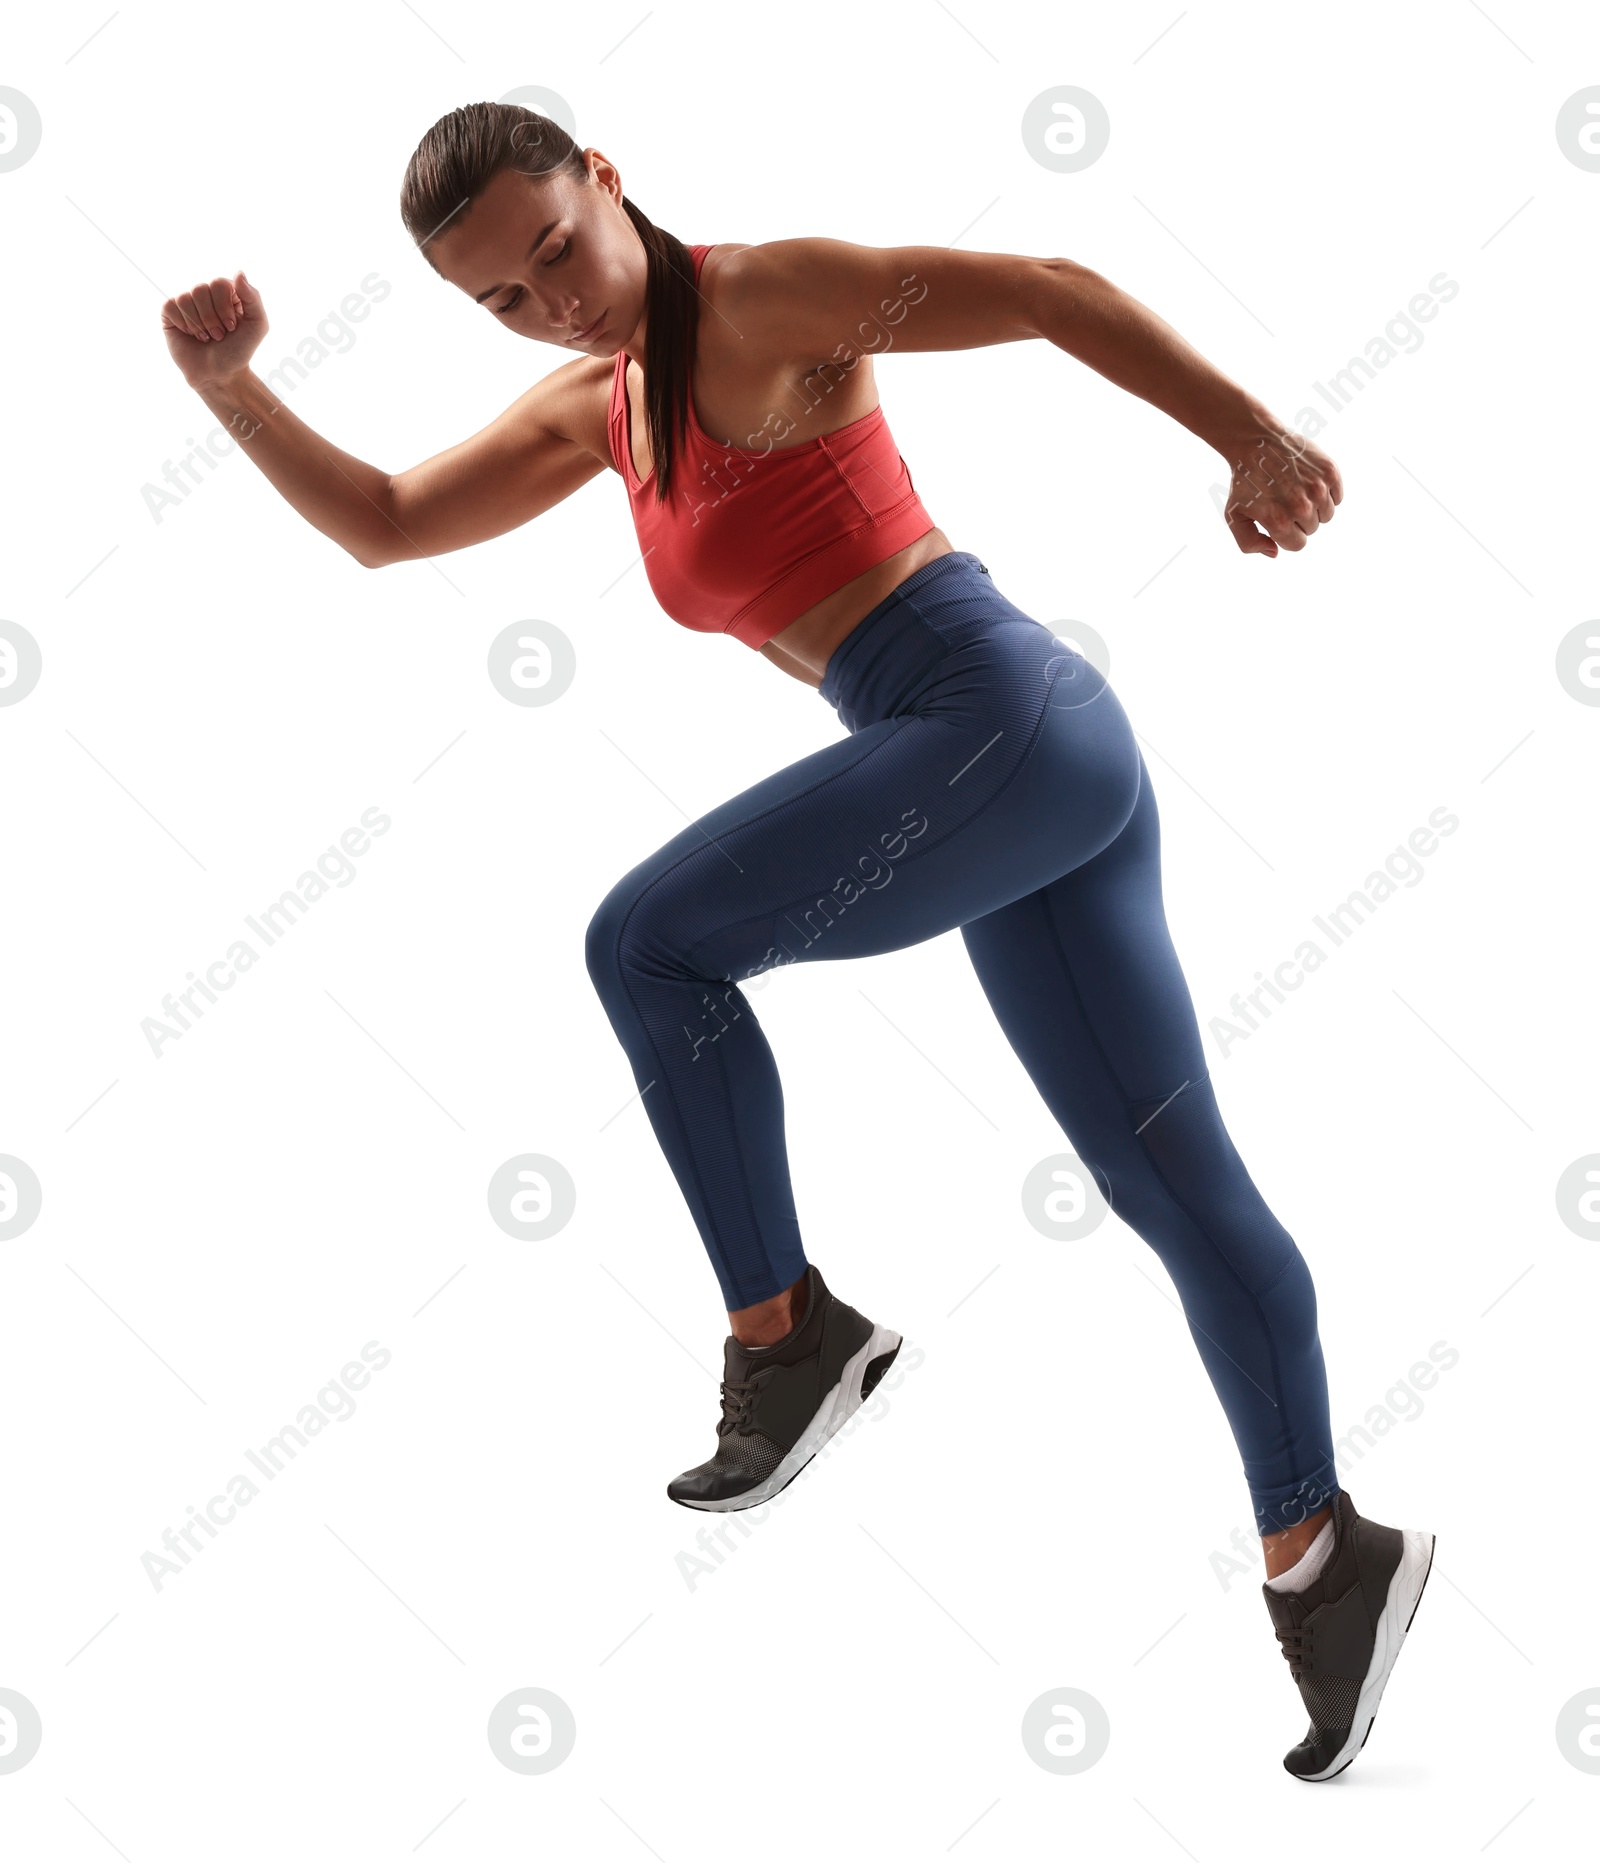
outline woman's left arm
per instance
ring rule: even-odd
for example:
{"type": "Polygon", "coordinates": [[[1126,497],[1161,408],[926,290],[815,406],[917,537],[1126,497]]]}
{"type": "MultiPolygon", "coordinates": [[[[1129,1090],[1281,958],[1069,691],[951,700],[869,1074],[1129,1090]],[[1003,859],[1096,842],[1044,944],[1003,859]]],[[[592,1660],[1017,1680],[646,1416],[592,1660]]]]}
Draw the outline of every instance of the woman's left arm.
{"type": "Polygon", "coordinates": [[[1223,374],[1157,314],[1092,269],[1065,258],[962,251],[936,246],[874,248],[826,238],[802,238],[743,248],[731,258],[729,285],[765,323],[775,321],[797,358],[821,360],[857,348],[863,353],[957,349],[1042,337],[1167,414],[1223,454],[1232,481],[1224,517],[1241,551],[1276,556],[1280,547],[1296,553],[1343,499],[1342,479],[1332,459],[1311,441],[1286,429],[1263,404],[1223,374]]]}
{"type": "Polygon", "coordinates": [[[1276,555],[1278,546],[1298,552],[1321,523],[1330,521],[1343,495],[1342,479],[1332,459],[1303,436],[1286,430],[1269,409],[1225,375],[1152,310],[1091,269],[1065,259],[1039,260],[1042,273],[1030,289],[1035,331],[1121,387],[1152,403],[1221,453],[1230,468],[1232,485],[1223,515],[1242,552],[1276,555]]]}

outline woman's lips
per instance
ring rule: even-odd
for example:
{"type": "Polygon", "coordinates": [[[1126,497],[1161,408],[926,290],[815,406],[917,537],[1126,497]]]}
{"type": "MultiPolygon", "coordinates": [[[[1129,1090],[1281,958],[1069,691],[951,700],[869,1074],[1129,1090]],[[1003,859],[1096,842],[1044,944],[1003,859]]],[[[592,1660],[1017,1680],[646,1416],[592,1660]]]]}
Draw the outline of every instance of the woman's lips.
{"type": "Polygon", "coordinates": [[[589,340],[596,334],[603,324],[606,313],[602,312],[590,325],[579,331],[569,340],[574,343],[589,340]]]}

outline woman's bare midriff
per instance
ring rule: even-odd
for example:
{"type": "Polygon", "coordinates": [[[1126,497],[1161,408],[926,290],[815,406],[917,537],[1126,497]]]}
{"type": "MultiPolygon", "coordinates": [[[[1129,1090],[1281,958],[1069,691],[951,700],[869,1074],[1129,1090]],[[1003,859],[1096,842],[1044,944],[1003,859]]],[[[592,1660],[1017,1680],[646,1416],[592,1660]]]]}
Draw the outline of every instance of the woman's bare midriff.
{"type": "Polygon", "coordinates": [[[799,616],[758,650],[785,672],[815,688],[820,686],[831,654],[854,627],[913,572],[955,548],[937,526],[894,555],[855,578],[799,616]]]}

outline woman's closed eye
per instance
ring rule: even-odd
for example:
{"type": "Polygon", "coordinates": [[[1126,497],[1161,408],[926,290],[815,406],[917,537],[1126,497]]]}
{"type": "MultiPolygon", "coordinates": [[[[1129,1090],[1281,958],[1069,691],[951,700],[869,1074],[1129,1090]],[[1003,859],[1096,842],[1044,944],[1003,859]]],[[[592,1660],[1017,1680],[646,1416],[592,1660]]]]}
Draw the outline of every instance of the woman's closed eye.
{"type": "MultiPolygon", "coordinates": [[[[502,305],[494,307],[496,315],[504,315],[516,306],[523,294],[522,288],[518,287],[512,296],[502,305]]],[[[571,244],[570,239],[562,242],[560,249],[550,260],[544,261],[547,267],[559,262],[567,255],[571,244]]]]}

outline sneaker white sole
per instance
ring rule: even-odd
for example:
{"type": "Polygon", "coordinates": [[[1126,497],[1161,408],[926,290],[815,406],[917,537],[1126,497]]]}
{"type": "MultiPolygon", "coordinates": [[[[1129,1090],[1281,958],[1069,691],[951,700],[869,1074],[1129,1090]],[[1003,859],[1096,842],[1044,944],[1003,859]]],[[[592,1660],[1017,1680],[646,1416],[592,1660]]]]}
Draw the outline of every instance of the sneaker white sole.
{"type": "Polygon", "coordinates": [[[1391,1578],[1386,1601],[1377,1626],[1373,1652],[1368,1671],[1360,1693],[1348,1738],[1330,1764],[1320,1772],[1294,1775],[1312,1783],[1329,1779],[1349,1765],[1363,1746],[1373,1723],[1383,1691],[1404,1641],[1431,1568],[1435,1542],[1434,1534],[1402,1529],[1403,1548],[1400,1563],[1391,1578]]]}
{"type": "Polygon", "coordinates": [[[692,1500],[682,1503],[704,1511],[739,1511],[762,1504],[788,1484],[862,1404],[862,1384],[868,1366],[879,1357],[897,1350],[903,1339],[896,1331],[875,1324],[869,1340],[846,1362],[838,1379],[795,1444],[768,1476],[751,1489],[720,1500],[692,1500]]]}

